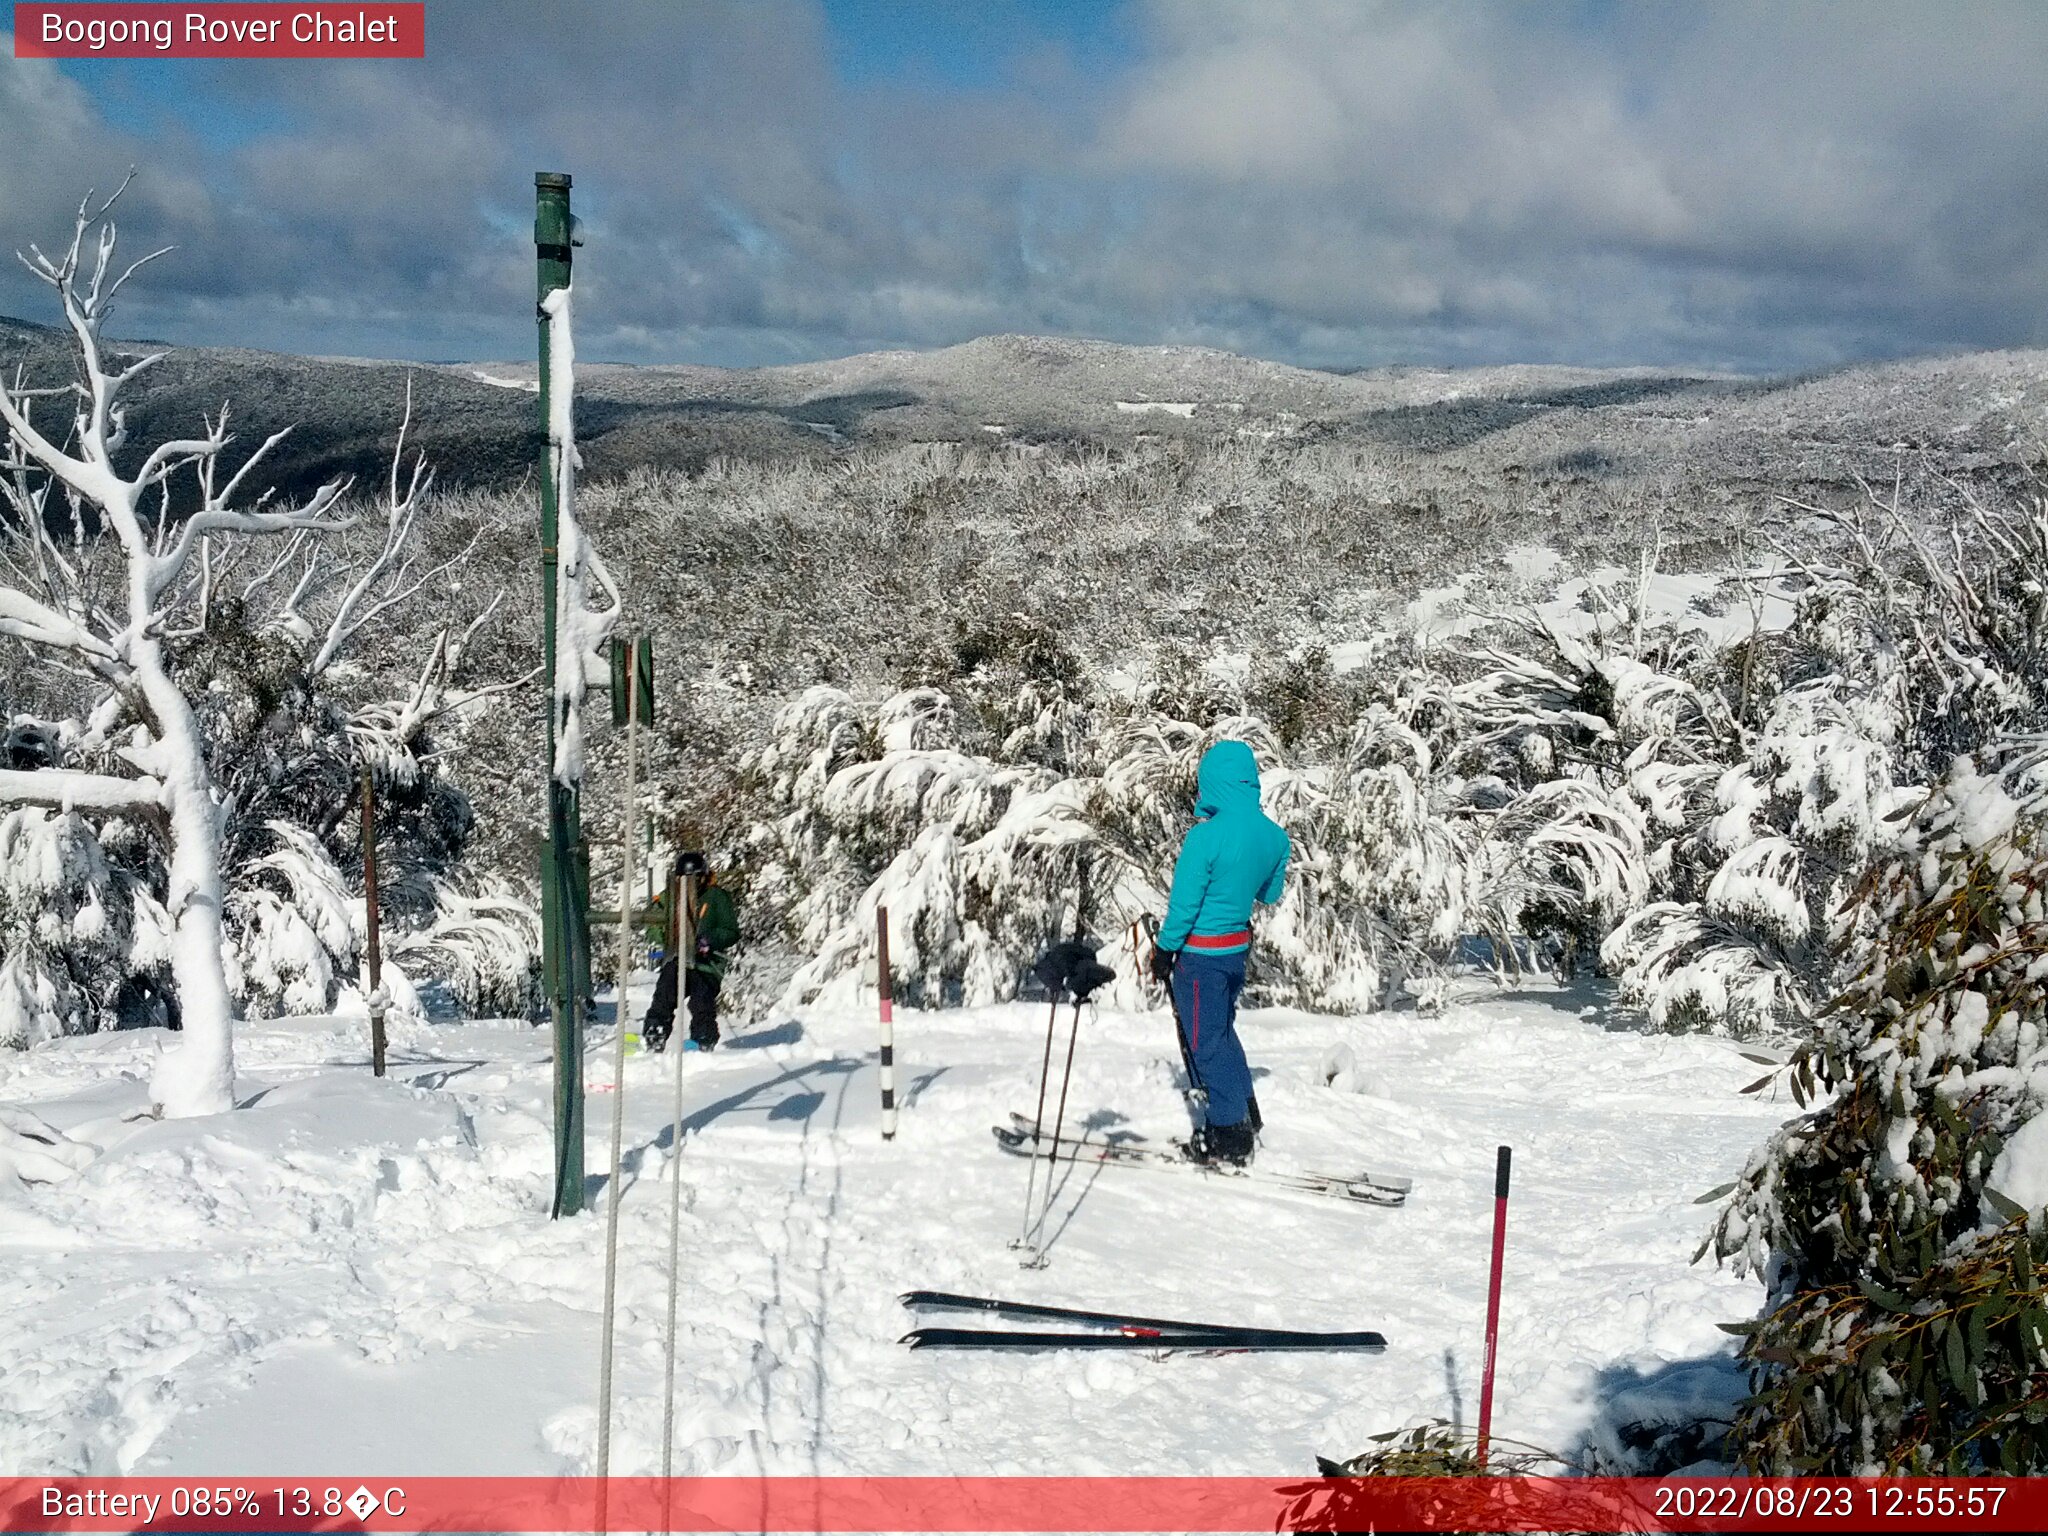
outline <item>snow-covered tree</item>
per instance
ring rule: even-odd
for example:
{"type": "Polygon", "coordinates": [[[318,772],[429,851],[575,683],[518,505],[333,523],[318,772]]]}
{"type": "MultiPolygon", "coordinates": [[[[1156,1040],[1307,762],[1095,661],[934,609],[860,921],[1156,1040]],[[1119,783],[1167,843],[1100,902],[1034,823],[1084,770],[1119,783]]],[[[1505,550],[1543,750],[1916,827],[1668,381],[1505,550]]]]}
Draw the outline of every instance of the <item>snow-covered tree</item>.
{"type": "MultiPolygon", "coordinates": [[[[32,247],[27,263],[55,292],[76,351],[77,379],[58,390],[1,382],[0,635],[38,650],[75,682],[76,713],[59,724],[62,765],[0,769],[0,802],[95,814],[151,828],[162,855],[163,956],[183,1034],[158,1060],[151,1093],[167,1115],[214,1113],[233,1103],[229,916],[277,943],[259,962],[282,995],[325,983],[305,946],[332,918],[295,918],[223,883],[223,857],[234,831],[260,827],[292,847],[265,796],[303,792],[311,778],[354,775],[318,730],[272,732],[298,760],[290,773],[222,748],[224,717],[268,718],[289,701],[212,685],[188,665],[224,627],[238,636],[242,661],[276,638],[300,660],[292,686],[301,703],[365,628],[448,569],[418,561],[412,545],[426,470],[402,474],[403,432],[376,549],[344,571],[325,543],[351,527],[342,480],[329,482],[293,506],[246,491],[282,431],[231,466],[227,407],[198,436],[129,451],[122,391],[159,359],[108,345],[102,329],[119,290],[150,257],[119,269],[111,211],[116,197],[81,205],[68,246],[53,258],[32,247]]],[[[456,704],[445,631],[405,704],[351,722],[373,757],[416,739],[426,723],[456,704]]],[[[284,892],[307,899],[335,882],[298,848],[301,884],[284,892]]],[[[246,849],[256,866],[276,850],[246,849]]],[[[146,970],[159,950],[131,957],[146,970]]]]}

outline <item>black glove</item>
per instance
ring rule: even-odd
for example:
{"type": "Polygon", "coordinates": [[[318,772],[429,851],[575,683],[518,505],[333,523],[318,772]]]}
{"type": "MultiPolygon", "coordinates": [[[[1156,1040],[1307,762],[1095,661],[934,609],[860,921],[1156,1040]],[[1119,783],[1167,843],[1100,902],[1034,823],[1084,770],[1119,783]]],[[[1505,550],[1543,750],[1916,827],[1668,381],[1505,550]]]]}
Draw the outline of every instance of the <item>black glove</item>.
{"type": "Polygon", "coordinates": [[[1068,985],[1076,1002],[1085,1002],[1096,990],[1115,979],[1115,971],[1102,964],[1091,953],[1076,966],[1068,978],[1068,985]]]}
{"type": "Polygon", "coordinates": [[[1170,985],[1179,951],[1166,949],[1155,946],[1151,961],[1151,972],[1154,980],[1163,985],[1170,985]]]}
{"type": "Polygon", "coordinates": [[[1054,944],[1034,965],[1034,973],[1054,997],[1070,992],[1076,1001],[1084,1000],[1105,983],[1114,979],[1115,973],[1097,959],[1098,945],[1079,939],[1054,944]]]}

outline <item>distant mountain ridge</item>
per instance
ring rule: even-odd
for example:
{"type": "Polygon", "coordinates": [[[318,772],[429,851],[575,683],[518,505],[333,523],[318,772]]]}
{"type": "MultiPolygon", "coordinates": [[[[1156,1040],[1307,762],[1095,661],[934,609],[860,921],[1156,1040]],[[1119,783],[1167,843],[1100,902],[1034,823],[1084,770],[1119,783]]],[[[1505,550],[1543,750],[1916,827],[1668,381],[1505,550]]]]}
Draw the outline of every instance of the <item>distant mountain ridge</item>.
{"type": "MultiPolygon", "coordinates": [[[[1463,369],[1400,366],[1341,373],[1302,368],[1205,348],[1000,334],[930,351],[897,350],[764,368],[579,364],[578,428],[589,474],[619,474],[639,466],[697,467],[713,456],[818,456],[913,440],[981,444],[1131,443],[1151,439],[1284,443],[1344,442],[1450,458],[1476,474],[1580,477],[1671,476],[1791,482],[1878,472],[1904,448],[1965,472],[2029,465],[2048,434],[2048,351],[2005,351],[1852,366],[1824,374],[1772,379],[1703,372],[1519,364],[1463,369]]],[[[339,472],[374,476],[383,469],[412,378],[417,442],[437,463],[442,484],[504,485],[529,473],[539,448],[533,360],[416,365],[371,359],[310,358],[232,348],[174,348],[137,386],[130,433],[137,443],[188,427],[227,398],[249,439],[297,423],[278,467],[288,490],[339,472]]],[[[65,337],[49,327],[0,316],[0,364],[52,383],[66,370],[65,337]]]]}

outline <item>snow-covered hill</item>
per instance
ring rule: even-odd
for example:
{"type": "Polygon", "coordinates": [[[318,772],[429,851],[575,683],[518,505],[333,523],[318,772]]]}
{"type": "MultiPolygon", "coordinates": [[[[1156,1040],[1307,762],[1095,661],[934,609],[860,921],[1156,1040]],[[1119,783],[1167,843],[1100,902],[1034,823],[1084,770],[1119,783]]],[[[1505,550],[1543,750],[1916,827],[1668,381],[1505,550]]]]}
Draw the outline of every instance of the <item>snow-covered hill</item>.
{"type": "MultiPolygon", "coordinates": [[[[1264,1166],[1372,1164],[1411,1171],[1417,1187],[1405,1210],[1366,1209],[1178,1172],[1075,1168],[1061,1175],[1050,1215],[1048,1268],[1020,1271],[1014,1252],[1028,1165],[995,1149],[988,1126],[1032,1101],[1045,1021],[1042,1005],[899,1018],[900,1137],[879,1140],[873,1026],[866,1012],[763,1023],[711,1057],[686,1057],[678,1472],[1298,1473],[1421,1416],[1472,1422],[1477,1403],[1495,1143],[1515,1147],[1496,1431],[1568,1452],[1683,1399],[1693,1409],[1739,1388],[1713,1323],[1755,1313],[1758,1287],[1688,1262],[1705,1220],[1692,1198],[1728,1177],[1789,1106],[1737,1094],[1756,1069],[1723,1040],[1609,1032],[1582,996],[1477,992],[1438,1018],[1252,1013],[1244,1026],[1269,1124],[1264,1166]],[[896,1293],[918,1286],[1198,1319],[1384,1331],[1385,1355],[1091,1356],[910,1353],[896,1293]],[[1325,1067],[1340,1045],[1356,1064],[1329,1087],[1325,1067]]],[[[64,1133],[78,1172],[48,1184],[0,1178],[0,1458],[17,1473],[551,1472],[592,1466],[603,1210],[551,1223],[547,1035],[488,1022],[401,1030],[388,1081],[368,1076],[360,1021],[317,1019],[248,1026],[240,1038],[243,1109],[211,1120],[135,1121],[156,1036],[140,1031],[65,1040],[0,1059],[0,1105],[64,1133]]],[[[615,1470],[658,1467],[672,1061],[629,1060],[615,1470]]],[[[1165,1135],[1184,1127],[1165,1013],[1084,1017],[1069,1114],[1165,1135]]],[[[589,1071],[593,1191],[613,1100],[609,1052],[593,1050],[589,1071]]]]}
{"type": "MultiPolygon", "coordinates": [[[[907,442],[1120,444],[1147,437],[1232,442],[1347,442],[1430,458],[1435,469],[1495,479],[1507,471],[1537,479],[1773,483],[1785,490],[1882,471],[1899,444],[1928,454],[1946,468],[1996,471],[2026,463],[2048,427],[2048,351],[1994,352],[1856,366],[1809,378],[1750,379],[1698,370],[1507,365],[1463,369],[1392,367],[1333,374],[1199,348],[1028,336],[993,336],[930,351],[886,351],[826,361],[745,369],[579,363],[578,427],[592,477],[616,476],[644,466],[697,468],[712,458],[805,458],[907,442]]],[[[297,424],[273,460],[289,488],[342,470],[372,477],[383,469],[411,375],[418,392],[414,439],[436,459],[443,485],[508,485],[530,472],[536,451],[533,360],[426,365],[260,353],[231,348],[176,348],[137,387],[136,440],[175,435],[230,397],[249,437],[297,424]]],[[[57,333],[0,317],[0,367],[24,363],[36,377],[66,368],[57,333]]]]}

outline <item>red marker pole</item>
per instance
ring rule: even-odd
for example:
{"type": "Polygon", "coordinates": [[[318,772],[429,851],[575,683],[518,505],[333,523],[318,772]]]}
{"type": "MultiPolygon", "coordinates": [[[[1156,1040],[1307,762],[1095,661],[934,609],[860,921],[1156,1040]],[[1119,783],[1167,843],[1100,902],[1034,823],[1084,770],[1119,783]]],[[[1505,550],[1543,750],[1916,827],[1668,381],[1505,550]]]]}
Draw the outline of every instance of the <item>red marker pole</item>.
{"type": "Polygon", "coordinates": [[[1477,1441],[1477,1459],[1481,1471],[1485,1469],[1488,1453],[1495,1382],[1500,1303],[1510,1174],[1511,1149],[1504,1145],[1497,1148],[1496,1199],[1486,1326],[1486,1336],[1477,1441]]]}

